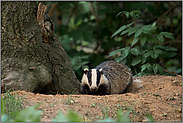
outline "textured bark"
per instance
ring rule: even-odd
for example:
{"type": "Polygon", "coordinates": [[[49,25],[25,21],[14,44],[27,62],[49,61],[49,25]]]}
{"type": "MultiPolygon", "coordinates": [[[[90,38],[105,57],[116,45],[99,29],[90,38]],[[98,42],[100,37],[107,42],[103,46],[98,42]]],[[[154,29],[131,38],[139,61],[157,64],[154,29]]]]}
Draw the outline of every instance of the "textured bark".
{"type": "Polygon", "coordinates": [[[12,2],[1,2],[1,81],[1,88],[3,93],[5,89],[23,90],[30,91],[35,93],[40,92],[38,93],[54,94],[59,93],[61,94],[78,93],[78,88],[79,82],[76,77],[72,69],[70,64],[70,60],[68,56],[62,47],[56,36],[49,37],[49,43],[45,43],[42,36],[40,27],[36,19],[37,13],[37,9],[38,5],[34,2],[12,2]]]}

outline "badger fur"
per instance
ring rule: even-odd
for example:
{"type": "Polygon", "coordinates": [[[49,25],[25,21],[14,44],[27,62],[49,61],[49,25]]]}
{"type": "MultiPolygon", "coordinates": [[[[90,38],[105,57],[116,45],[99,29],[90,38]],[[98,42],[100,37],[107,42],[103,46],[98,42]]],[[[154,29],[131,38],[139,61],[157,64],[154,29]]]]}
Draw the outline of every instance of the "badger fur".
{"type": "Polygon", "coordinates": [[[114,94],[117,94],[124,93],[132,83],[133,81],[133,75],[131,71],[126,65],[112,61],[107,61],[102,63],[93,69],[84,69],[84,73],[80,84],[79,91],[82,94],[103,95],[114,94]]]}

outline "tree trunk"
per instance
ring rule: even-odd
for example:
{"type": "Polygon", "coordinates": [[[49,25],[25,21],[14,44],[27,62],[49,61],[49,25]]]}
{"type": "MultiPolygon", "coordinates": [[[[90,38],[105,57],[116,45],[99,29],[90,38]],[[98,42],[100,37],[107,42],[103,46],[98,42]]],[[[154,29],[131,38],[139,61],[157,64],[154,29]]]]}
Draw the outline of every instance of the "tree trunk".
{"type": "Polygon", "coordinates": [[[18,90],[24,90],[36,93],[54,94],[58,93],[62,94],[66,94],[73,93],[77,94],[78,92],[79,81],[77,79],[70,64],[70,60],[68,56],[62,47],[56,36],[52,32],[46,37],[43,35],[44,31],[41,27],[36,20],[38,8],[37,2],[10,2],[6,2],[2,1],[1,4],[1,81],[1,86],[2,92],[9,89],[18,90]]]}

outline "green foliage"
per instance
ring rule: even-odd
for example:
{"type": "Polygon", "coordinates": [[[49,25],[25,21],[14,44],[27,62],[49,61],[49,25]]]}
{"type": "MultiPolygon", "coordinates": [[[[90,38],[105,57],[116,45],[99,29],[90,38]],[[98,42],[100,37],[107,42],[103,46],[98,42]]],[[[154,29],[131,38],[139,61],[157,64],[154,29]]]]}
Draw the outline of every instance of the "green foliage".
{"type": "Polygon", "coordinates": [[[157,32],[156,22],[155,22],[151,25],[138,25],[136,24],[132,27],[133,22],[127,25],[124,25],[115,32],[112,36],[113,37],[120,33],[121,36],[125,34],[129,36],[133,34],[134,38],[131,43],[131,46],[130,46],[116,50],[113,51],[109,53],[109,57],[113,56],[117,62],[127,63],[128,66],[133,67],[138,74],[140,76],[148,74],[166,74],[163,67],[158,63],[158,59],[169,58],[171,58],[177,55],[176,51],[178,50],[174,47],[164,46],[161,44],[164,42],[164,38],[174,39],[173,34],[168,32],[160,32],[162,33],[157,32]],[[115,54],[120,54],[116,58],[115,54]],[[141,70],[138,69],[139,66],[141,66],[141,70]],[[138,42],[141,45],[137,45],[138,42]]]}
{"type": "MultiPolygon", "coordinates": [[[[38,104],[24,109],[18,112],[16,115],[14,120],[9,117],[8,115],[3,112],[5,107],[4,106],[4,100],[1,100],[1,122],[40,122],[41,120],[41,115],[42,111],[36,109],[42,104],[40,103],[38,104]]],[[[72,110],[68,110],[67,114],[65,115],[60,111],[57,113],[56,117],[51,120],[53,122],[84,122],[83,118],[77,113],[72,110]]],[[[122,112],[122,110],[118,110],[116,119],[113,119],[109,117],[104,118],[106,119],[95,121],[98,122],[130,122],[129,115],[130,111],[122,112]]],[[[150,122],[153,122],[154,120],[152,116],[148,114],[146,116],[146,120],[150,122]]]]}
{"type": "MultiPolygon", "coordinates": [[[[41,105],[39,104],[37,104],[37,105],[29,107],[25,109],[21,109],[23,110],[16,112],[18,111],[14,111],[17,113],[13,116],[16,118],[13,119],[9,116],[11,115],[9,115],[4,112],[1,113],[1,122],[40,122],[41,118],[41,112],[43,112],[35,109],[37,108],[41,105]]],[[[1,111],[4,111],[5,107],[6,109],[5,105],[5,101],[3,100],[1,100],[1,111]]]]}
{"type": "Polygon", "coordinates": [[[118,110],[116,122],[130,122],[129,115],[129,114],[131,112],[127,111],[124,113],[123,114],[122,110],[118,110]]]}
{"type": "Polygon", "coordinates": [[[24,97],[21,97],[17,96],[17,94],[15,91],[14,94],[9,93],[12,91],[10,90],[9,90],[7,91],[6,92],[1,99],[2,99],[4,103],[0,106],[3,106],[3,108],[1,108],[1,110],[4,114],[8,114],[11,119],[14,119],[15,118],[17,113],[22,109],[23,109],[22,103],[23,104],[25,102],[24,97]]]}
{"type": "MultiPolygon", "coordinates": [[[[72,67],[76,74],[78,79],[81,80],[82,75],[82,71],[84,67],[93,68],[105,61],[110,59],[114,59],[120,62],[126,63],[131,68],[133,73],[137,74],[141,72],[141,66],[144,64],[149,63],[153,66],[154,63],[158,64],[164,69],[177,72],[180,75],[182,71],[181,66],[181,46],[173,40],[173,36],[177,40],[181,40],[182,14],[182,9],[181,2],[154,2],[150,1],[134,2],[124,1],[126,2],[114,1],[116,2],[86,1],[63,2],[59,1],[57,5],[51,18],[55,26],[55,31],[58,38],[68,55],[71,60],[72,67]],[[175,55],[175,51],[169,51],[160,48],[156,49],[152,48],[157,45],[172,47],[178,49],[175,55]],[[107,57],[111,51],[119,50],[117,49],[122,49],[113,54],[115,55],[110,54],[111,58],[107,57]],[[170,11],[169,13],[165,12],[170,8],[175,8],[176,11],[170,11]],[[58,18],[62,18],[60,19],[61,24],[58,23],[58,18]],[[144,53],[145,55],[151,54],[147,57],[144,57],[144,53]],[[122,25],[120,29],[118,25],[122,25]],[[151,50],[153,52],[147,52],[151,50]],[[121,52],[122,56],[119,56],[121,52]],[[172,57],[174,59],[171,62],[172,57]],[[140,56],[137,58],[135,57],[140,56]]],[[[48,12],[54,2],[43,2],[48,5],[48,12]]],[[[146,68],[144,72],[149,72],[146,68]]],[[[159,74],[159,70],[156,72],[159,74]]],[[[158,68],[159,69],[159,66],[155,66],[158,68]]]]}
{"type": "Polygon", "coordinates": [[[58,113],[56,117],[55,116],[55,120],[53,117],[52,122],[81,122],[81,120],[82,118],[78,115],[79,114],[71,110],[68,111],[66,117],[60,110],[58,113]]]}
{"type": "MultiPolygon", "coordinates": [[[[81,116],[77,115],[79,114],[71,110],[69,110],[65,116],[60,110],[58,113],[56,117],[52,119],[52,122],[83,122],[81,116]]],[[[113,119],[109,117],[107,117],[103,120],[99,120],[95,122],[130,122],[129,115],[129,111],[126,111],[124,114],[120,109],[117,113],[117,116],[116,120],[113,119]]]]}
{"type": "Polygon", "coordinates": [[[152,115],[148,114],[146,114],[145,119],[146,122],[154,122],[154,117],[153,119],[152,115]]]}
{"type": "Polygon", "coordinates": [[[65,105],[69,105],[74,103],[75,101],[72,96],[72,93],[71,95],[67,95],[67,100],[63,100],[64,103],[65,101],[65,105]]]}
{"type": "Polygon", "coordinates": [[[43,112],[39,110],[35,110],[41,105],[39,104],[37,104],[37,105],[29,107],[20,111],[17,115],[14,121],[15,122],[40,122],[41,118],[41,113],[43,112]]]}

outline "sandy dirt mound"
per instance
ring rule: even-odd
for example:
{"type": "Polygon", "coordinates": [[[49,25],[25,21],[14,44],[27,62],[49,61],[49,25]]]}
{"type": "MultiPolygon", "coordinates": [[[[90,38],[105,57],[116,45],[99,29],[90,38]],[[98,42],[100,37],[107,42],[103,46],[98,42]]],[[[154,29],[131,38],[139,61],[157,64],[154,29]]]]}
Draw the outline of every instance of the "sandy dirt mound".
{"type": "Polygon", "coordinates": [[[142,87],[134,92],[123,94],[118,94],[102,96],[84,95],[61,95],[59,94],[53,95],[35,94],[30,92],[20,91],[15,91],[20,96],[24,96],[26,100],[25,107],[36,104],[42,102],[41,106],[38,108],[43,111],[41,121],[45,122],[49,122],[53,118],[55,117],[59,110],[66,114],[68,109],[72,109],[80,114],[87,121],[95,121],[103,118],[108,115],[114,119],[118,110],[122,109],[123,111],[130,110],[130,117],[131,121],[140,122],[145,120],[145,115],[150,113],[156,122],[182,122],[182,76],[174,76],[176,77],[168,76],[146,76],[139,79],[143,81],[143,87],[142,87]]]}

